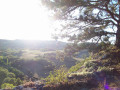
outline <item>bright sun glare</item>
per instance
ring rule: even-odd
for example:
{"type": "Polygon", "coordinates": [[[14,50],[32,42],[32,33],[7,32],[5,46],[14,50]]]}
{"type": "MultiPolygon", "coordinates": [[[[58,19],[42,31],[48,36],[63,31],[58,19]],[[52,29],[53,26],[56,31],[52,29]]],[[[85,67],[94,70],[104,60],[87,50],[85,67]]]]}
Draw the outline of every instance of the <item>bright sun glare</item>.
{"type": "Polygon", "coordinates": [[[50,40],[51,38],[51,34],[53,31],[51,27],[50,28],[52,21],[49,19],[48,14],[48,13],[45,8],[44,9],[40,3],[40,0],[0,0],[0,39],[19,39],[36,40],[50,40]]]}

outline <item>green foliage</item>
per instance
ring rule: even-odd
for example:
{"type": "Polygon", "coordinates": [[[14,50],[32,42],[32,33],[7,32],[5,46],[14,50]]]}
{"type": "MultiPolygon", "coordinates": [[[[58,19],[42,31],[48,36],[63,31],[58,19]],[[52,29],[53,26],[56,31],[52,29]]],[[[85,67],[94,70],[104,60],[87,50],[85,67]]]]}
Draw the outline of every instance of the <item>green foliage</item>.
{"type": "Polygon", "coordinates": [[[113,69],[113,68],[102,66],[104,67],[98,67],[97,72],[107,72],[105,73],[112,71],[113,69]]]}
{"type": "Polygon", "coordinates": [[[70,77],[73,77],[77,79],[77,78],[81,79],[86,80],[89,78],[91,78],[95,75],[94,74],[93,72],[89,72],[84,71],[76,73],[72,73],[71,72],[70,77]]]}
{"type": "Polygon", "coordinates": [[[22,84],[22,82],[20,78],[15,79],[17,78],[13,78],[7,77],[7,79],[6,77],[2,83],[7,83],[15,85],[13,86],[17,86],[21,84],[22,84]]]}
{"type": "Polygon", "coordinates": [[[7,69],[3,68],[0,67],[0,86],[2,84],[3,80],[7,77],[8,73],[9,73],[7,69]]]}
{"type": "Polygon", "coordinates": [[[94,58],[98,58],[101,59],[101,62],[103,66],[109,66],[114,65],[118,65],[119,62],[120,64],[120,58],[119,60],[120,56],[120,49],[119,49],[116,47],[112,45],[109,46],[105,48],[107,49],[103,49],[96,53],[96,55],[94,55],[94,58]]]}
{"type": "Polygon", "coordinates": [[[95,68],[97,64],[92,62],[93,61],[88,61],[84,63],[85,68],[90,68],[91,67],[95,68]]]}
{"type": "MultiPolygon", "coordinates": [[[[109,42],[111,37],[115,37],[116,35],[116,40],[117,48],[119,44],[119,48],[120,46],[120,38],[119,36],[120,32],[116,32],[120,30],[119,29],[120,26],[118,21],[119,21],[119,0],[92,0],[54,0],[42,0],[44,5],[46,5],[49,9],[54,11],[53,16],[55,16],[56,20],[64,20],[62,21],[66,23],[60,23],[62,27],[60,28],[56,27],[60,32],[60,36],[60,37],[67,38],[71,41],[79,43],[79,42],[83,41],[85,42],[91,40],[95,42],[103,41],[105,42],[109,42]],[[106,29],[111,28],[112,30],[112,31],[106,29]],[[78,14],[74,14],[75,11],[78,14]],[[114,31],[114,29],[115,29],[117,30],[114,31]]],[[[55,34],[58,36],[59,34],[55,34]]]]}
{"type": "Polygon", "coordinates": [[[21,85],[22,84],[22,80],[19,78],[17,78],[16,81],[16,86],[21,85]]]}
{"type": "Polygon", "coordinates": [[[16,78],[12,78],[8,77],[4,79],[3,83],[9,83],[15,85],[16,85],[16,78]]]}
{"type": "Polygon", "coordinates": [[[99,66],[97,62],[90,60],[92,61],[85,62],[83,71],[94,72],[98,67],[99,66]]]}
{"type": "Polygon", "coordinates": [[[83,64],[82,63],[84,61],[80,61],[82,62],[75,65],[76,66],[72,66],[69,70],[70,74],[72,72],[74,72],[80,69],[80,68],[83,64]]]}
{"type": "Polygon", "coordinates": [[[51,71],[49,75],[46,79],[45,77],[46,83],[47,84],[58,84],[62,82],[66,82],[67,80],[67,71],[64,66],[62,66],[58,69],[55,69],[52,73],[51,71]]]}
{"type": "Polygon", "coordinates": [[[13,84],[5,83],[1,85],[1,89],[13,89],[15,86],[13,84]]]}
{"type": "Polygon", "coordinates": [[[15,74],[10,72],[10,74],[9,72],[7,76],[11,78],[15,78],[16,77],[15,74]]]}
{"type": "Polygon", "coordinates": [[[86,76],[84,77],[91,76],[95,75],[96,72],[105,72],[106,74],[110,72],[112,72],[113,68],[107,67],[106,67],[102,65],[96,61],[92,61],[90,60],[84,63],[82,68],[77,69],[79,70],[80,69],[80,72],[74,73],[70,75],[74,75],[73,76],[77,75],[81,77],[86,76]]]}
{"type": "Polygon", "coordinates": [[[80,63],[78,63],[74,66],[71,67],[68,72],[71,73],[79,70],[84,64],[85,63],[93,58],[90,56],[84,60],[80,61],[80,63]]]}
{"type": "Polygon", "coordinates": [[[0,63],[3,63],[3,56],[0,56],[0,63]]]}
{"type": "Polygon", "coordinates": [[[86,79],[84,80],[92,78],[96,79],[94,78],[97,77],[98,77],[98,73],[103,73],[103,71],[106,75],[112,73],[113,69],[112,67],[108,67],[103,65],[102,63],[98,61],[93,59],[91,55],[90,57],[82,61],[74,66],[71,67],[69,71],[72,72],[72,73],[68,76],[77,78],[82,79],[86,79]]]}
{"type": "Polygon", "coordinates": [[[24,73],[19,70],[12,67],[10,67],[8,68],[9,72],[10,72],[14,73],[16,76],[16,78],[20,78],[23,79],[24,75],[24,73]]]}
{"type": "Polygon", "coordinates": [[[20,78],[16,78],[16,75],[13,73],[8,71],[7,69],[0,67],[0,87],[1,85],[2,84],[6,83],[13,84],[15,87],[15,85],[19,85],[23,83],[22,82],[20,78]]]}
{"type": "Polygon", "coordinates": [[[8,60],[9,59],[4,56],[0,56],[0,64],[3,65],[8,65],[9,64],[8,60]]]}

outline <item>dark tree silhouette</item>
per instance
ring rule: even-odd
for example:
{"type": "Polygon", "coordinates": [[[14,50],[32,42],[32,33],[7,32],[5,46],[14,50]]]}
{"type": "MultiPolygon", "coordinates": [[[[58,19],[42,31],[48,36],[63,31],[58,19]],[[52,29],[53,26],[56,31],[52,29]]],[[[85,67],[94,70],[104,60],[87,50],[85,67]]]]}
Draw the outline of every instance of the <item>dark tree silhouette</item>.
{"type": "Polygon", "coordinates": [[[115,40],[115,44],[119,49],[120,47],[120,0],[42,0],[43,4],[50,8],[50,10],[53,10],[53,14],[56,18],[56,19],[60,20],[64,20],[64,22],[65,22],[61,31],[64,32],[62,36],[67,37],[71,40],[74,41],[80,42],[81,41],[86,41],[91,40],[99,42],[100,40],[103,41],[104,41],[105,38],[108,38],[108,40],[110,40],[109,38],[114,37],[116,38],[115,40]]]}

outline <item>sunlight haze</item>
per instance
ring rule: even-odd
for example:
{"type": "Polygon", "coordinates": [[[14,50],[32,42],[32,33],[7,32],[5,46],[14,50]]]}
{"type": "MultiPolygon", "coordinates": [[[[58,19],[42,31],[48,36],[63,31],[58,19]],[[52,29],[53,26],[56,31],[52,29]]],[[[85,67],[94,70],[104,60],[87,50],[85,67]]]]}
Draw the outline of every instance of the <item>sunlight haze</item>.
{"type": "Polygon", "coordinates": [[[40,3],[40,0],[0,0],[0,39],[11,39],[11,40],[15,39],[19,39],[36,40],[50,40],[51,38],[51,34],[53,30],[52,30],[50,26],[51,22],[49,18],[48,17],[46,9],[43,8],[40,3]]]}

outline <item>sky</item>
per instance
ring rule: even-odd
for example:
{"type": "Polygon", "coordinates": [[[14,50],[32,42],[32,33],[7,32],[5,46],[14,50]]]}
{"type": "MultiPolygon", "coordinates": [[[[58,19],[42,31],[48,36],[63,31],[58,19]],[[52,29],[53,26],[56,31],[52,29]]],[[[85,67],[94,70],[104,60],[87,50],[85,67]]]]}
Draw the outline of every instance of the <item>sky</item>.
{"type": "Polygon", "coordinates": [[[42,6],[40,2],[40,0],[0,0],[0,39],[8,39],[13,40],[17,39],[32,40],[51,40],[51,33],[53,33],[53,29],[51,27],[52,22],[48,15],[48,11],[44,8],[42,6]]]}

